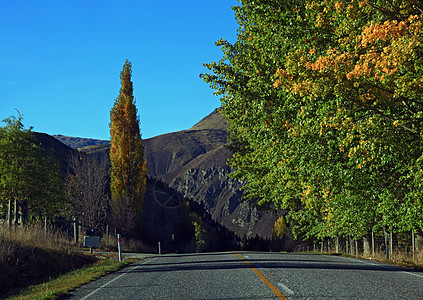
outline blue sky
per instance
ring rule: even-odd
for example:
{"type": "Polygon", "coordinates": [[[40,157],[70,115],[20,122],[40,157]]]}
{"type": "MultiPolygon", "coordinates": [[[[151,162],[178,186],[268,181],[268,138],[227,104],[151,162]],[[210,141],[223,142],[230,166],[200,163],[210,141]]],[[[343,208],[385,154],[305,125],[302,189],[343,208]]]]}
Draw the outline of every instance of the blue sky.
{"type": "Polygon", "coordinates": [[[109,114],[120,88],[120,73],[126,58],[132,63],[132,78],[143,138],[148,138],[162,134],[189,128],[220,105],[220,99],[213,95],[213,91],[198,75],[207,71],[201,64],[221,59],[221,50],[213,44],[222,37],[233,43],[236,39],[237,24],[234,11],[230,8],[239,4],[236,0],[178,0],[146,1],[50,0],[2,1],[0,13],[0,121],[16,113],[15,109],[20,110],[26,128],[33,126],[34,131],[54,134],[101,139],[109,139],[109,114]]]}

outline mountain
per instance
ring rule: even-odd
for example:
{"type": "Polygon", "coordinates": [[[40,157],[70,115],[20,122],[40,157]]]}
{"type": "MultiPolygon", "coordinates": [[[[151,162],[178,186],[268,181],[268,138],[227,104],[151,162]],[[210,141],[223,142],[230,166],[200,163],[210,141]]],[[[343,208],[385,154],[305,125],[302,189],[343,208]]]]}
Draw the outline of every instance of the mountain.
{"type": "Polygon", "coordinates": [[[220,114],[218,109],[215,109],[214,111],[194,125],[194,126],[190,128],[190,130],[194,130],[213,129],[218,129],[227,131],[228,125],[228,124],[224,117],[220,114]]]}
{"type": "Polygon", "coordinates": [[[51,155],[57,158],[63,175],[67,174],[68,170],[68,158],[71,154],[76,152],[76,150],[63,143],[56,138],[45,133],[33,132],[33,136],[38,140],[40,146],[45,150],[47,154],[51,155]]]}
{"type": "Polygon", "coordinates": [[[55,138],[64,144],[72,148],[76,149],[94,145],[101,145],[110,146],[110,141],[106,140],[91,139],[89,138],[71,137],[62,135],[58,134],[60,135],[51,135],[55,138]]]}
{"type": "MultiPolygon", "coordinates": [[[[238,249],[238,242],[232,232],[213,220],[209,212],[192,200],[184,198],[184,196],[165,183],[150,176],[147,180],[147,188],[144,201],[142,221],[143,220],[142,228],[143,246],[145,251],[153,252],[157,251],[157,243],[160,242],[163,253],[178,251],[179,252],[189,252],[196,251],[194,240],[195,229],[190,221],[190,216],[183,213],[180,208],[181,204],[188,204],[190,213],[194,213],[201,218],[209,233],[209,242],[204,250],[211,251],[215,251],[234,250],[238,249]],[[175,232],[185,232],[182,237],[175,238],[175,232]]],[[[47,154],[56,157],[59,163],[63,176],[66,177],[69,171],[68,158],[79,151],[63,143],[56,138],[44,133],[33,132],[34,137],[47,154]]],[[[108,159],[109,145],[102,143],[98,145],[90,145],[82,148],[87,155],[94,155],[102,159],[108,159]]],[[[66,141],[77,141],[81,144],[85,144],[84,139],[67,137],[66,141]]],[[[94,140],[90,139],[89,143],[94,140]]]]}
{"type": "MultiPolygon", "coordinates": [[[[271,238],[273,225],[279,215],[271,212],[259,211],[242,201],[242,183],[229,177],[231,170],[227,163],[232,154],[227,148],[228,124],[217,109],[189,129],[165,134],[144,140],[145,156],[147,160],[148,176],[164,183],[170,188],[175,190],[184,197],[190,199],[201,206],[209,213],[213,220],[233,232],[239,237],[252,238],[256,236],[264,238],[271,238]]],[[[89,154],[108,159],[109,141],[66,137],[60,135],[55,137],[71,146],[89,154]]]]}

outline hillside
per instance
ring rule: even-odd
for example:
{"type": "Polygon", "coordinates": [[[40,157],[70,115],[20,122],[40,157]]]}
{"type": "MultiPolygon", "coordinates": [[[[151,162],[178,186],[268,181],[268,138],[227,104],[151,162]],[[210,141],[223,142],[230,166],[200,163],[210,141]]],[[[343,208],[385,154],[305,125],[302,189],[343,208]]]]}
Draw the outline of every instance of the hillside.
{"type": "Polygon", "coordinates": [[[45,150],[48,154],[52,155],[58,159],[62,173],[67,175],[68,169],[68,165],[67,161],[69,156],[76,151],[76,150],[63,143],[52,136],[44,133],[33,132],[34,137],[38,140],[40,144],[45,150]]]}
{"type": "Polygon", "coordinates": [[[215,109],[212,113],[205,117],[197,123],[192,127],[189,129],[191,130],[215,129],[225,130],[226,131],[228,127],[228,124],[224,117],[219,113],[218,109],[215,109]]]}
{"type": "Polygon", "coordinates": [[[74,149],[82,148],[87,146],[98,145],[102,145],[109,146],[111,141],[105,140],[92,139],[88,138],[72,137],[61,135],[51,135],[55,138],[64,144],[74,149]]]}
{"type": "MultiPolygon", "coordinates": [[[[228,138],[227,125],[224,117],[215,109],[213,112],[201,120],[190,129],[161,135],[144,140],[145,153],[148,169],[148,176],[163,181],[170,187],[176,190],[181,194],[199,204],[207,210],[214,220],[234,232],[240,237],[253,237],[257,235],[261,237],[270,238],[273,225],[278,217],[272,213],[259,211],[242,201],[241,182],[235,181],[228,176],[230,169],[227,165],[228,160],[233,154],[225,147],[228,138]]],[[[75,147],[83,145],[79,150],[108,160],[109,142],[96,140],[58,136],[58,138],[75,147]]]]}

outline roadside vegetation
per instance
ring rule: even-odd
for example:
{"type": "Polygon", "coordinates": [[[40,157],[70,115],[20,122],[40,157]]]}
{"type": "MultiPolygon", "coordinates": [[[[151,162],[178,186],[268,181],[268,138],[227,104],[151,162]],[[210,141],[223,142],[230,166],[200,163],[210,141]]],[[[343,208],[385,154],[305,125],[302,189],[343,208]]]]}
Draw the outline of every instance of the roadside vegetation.
{"type": "Polygon", "coordinates": [[[127,261],[120,262],[114,259],[99,258],[86,252],[81,251],[81,248],[75,246],[63,233],[48,228],[47,230],[39,225],[28,225],[24,227],[9,228],[5,226],[0,226],[0,298],[23,299],[53,299],[102,276],[117,270],[133,261],[127,261]]]}
{"type": "Polygon", "coordinates": [[[74,247],[62,233],[49,230],[45,231],[42,227],[37,225],[29,226],[10,228],[7,226],[0,226],[0,294],[4,296],[17,291],[25,287],[42,282],[58,276],[62,274],[94,262],[95,258],[84,255],[74,247]]]}
{"type": "Polygon", "coordinates": [[[229,124],[231,148],[234,154],[229,163],[234,169],[232,177],[246,183],[243,196],[253,205],[267,209],[278,209],[285,212],[284,219],[295,237],[312,242],[322,242],[329,239],[346,238],[363,241],[369,246],[372,233],[390,235],[411,232],[415,238],[416,248],[422,251],[423,223],[423,142],[422,138],[423,54],[423,7],[421,1],[406,0],[402,1],[344,1],[334,0],[314,1],[246,0],[234,8],[239,25],[236,42],[232,44],[222,39],[215,44],[222,48],[222,60],[204,65],[211,71],[201,76],[222,98],[222,112],[229,124]]]}

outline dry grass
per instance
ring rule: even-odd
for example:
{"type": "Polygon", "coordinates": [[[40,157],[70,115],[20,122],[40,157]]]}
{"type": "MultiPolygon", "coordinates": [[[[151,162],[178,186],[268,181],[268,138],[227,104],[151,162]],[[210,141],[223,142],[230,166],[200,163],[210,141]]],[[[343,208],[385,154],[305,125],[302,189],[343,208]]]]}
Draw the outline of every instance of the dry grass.
{"type": "Polygon", "coordinates": [[[389,261],[386,258],[386,252],[377,251],[369,256],[359,255],[360,258],[369,259],[373,259],[379,261],[393,263],[398,265],[423,268],[423,253],[422,251],[414,253],[414,254],[409,252],[394,250],[390,256],[389,261]]]}
{"type": "MultiPolygon", "coordinates": [[[[122,251],[125,252],[136,252],[153,253],[157,251],[157,249],[150,246],[144,243],[140,240],[132,239],[127,239],[123,238],[122,241],[122,251]]],[[[117,237],[113,235],[104,235],[100,240],[100,248],[105,251],[117,251],[117,237]]]]}
{"type": "Polygon", "coordinates": [[[93,258],[82,255],[62,233],[49,229],[46,232],[43,227],[39,225],[33,225],[24,227],[10,228],[4,225],[0,225],[0,296],[9,294],[15,290],[56,277],[61,274],[80,267],[95,260],[93,258]]]}

